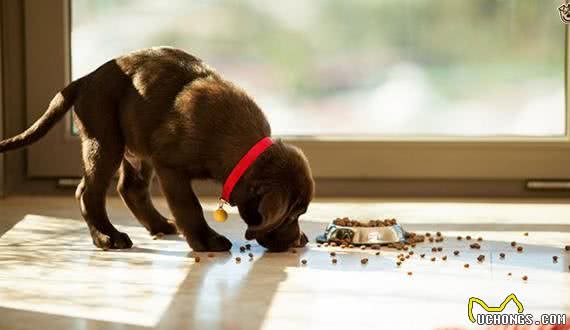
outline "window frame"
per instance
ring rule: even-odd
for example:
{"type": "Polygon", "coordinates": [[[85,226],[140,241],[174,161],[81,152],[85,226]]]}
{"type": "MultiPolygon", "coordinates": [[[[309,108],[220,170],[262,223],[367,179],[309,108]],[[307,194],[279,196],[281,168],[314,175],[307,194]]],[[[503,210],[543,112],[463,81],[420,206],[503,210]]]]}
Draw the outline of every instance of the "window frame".
{"type": "MultiPolygon", "coordinates": [[[[566,128],[564,138],[431,138],[421,141],[416,138],[383,138],[379,140],[349,139],[341,140],[325,137],[304,138],[284,137],[284,140],[303,149],[310,161],[314,176],[318,179],[425,180],[489,180],[570,179],[570,158],[568,64],[568,26],[565,27],[565,88],[566,128]]],[[[70,80],[70,0],[37,1],[25,0],[24,7],[27,124],[31,124],[42,114],[54,94],[70,80]]],[[[81,176],[81,168],[78,139],[70,136],[69,120],[62,120],[42,141],[28,149],[28,176],[33,178],[81,176]],[[58,162],[53,159],[73,159],[67,162],[58,162]]]]}

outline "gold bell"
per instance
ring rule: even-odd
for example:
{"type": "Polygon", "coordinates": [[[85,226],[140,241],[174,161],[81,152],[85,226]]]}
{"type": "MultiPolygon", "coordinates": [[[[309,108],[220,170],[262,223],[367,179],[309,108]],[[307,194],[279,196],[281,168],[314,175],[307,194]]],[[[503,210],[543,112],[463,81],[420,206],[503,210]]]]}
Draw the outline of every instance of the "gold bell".
{"type": "Polygon", "coordinates": [[[227,220],[228,216],[227,212],[223,209],[223,206],[224,202],[221,198],[220,201],[218,208],[215,210],[213,215],[216,222],[224,222],[227,220]]]}

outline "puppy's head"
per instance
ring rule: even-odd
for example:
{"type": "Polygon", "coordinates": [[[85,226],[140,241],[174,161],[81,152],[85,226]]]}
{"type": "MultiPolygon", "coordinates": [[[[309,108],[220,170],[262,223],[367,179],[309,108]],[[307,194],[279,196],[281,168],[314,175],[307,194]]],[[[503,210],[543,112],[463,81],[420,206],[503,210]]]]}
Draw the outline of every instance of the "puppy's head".
{"type": "Polygon", "coordinates": [[[263,246],[272,251],[283,251],[291,247],[303,247],[308,241],[306,236],[300,229],[298,217],[306,212],[308,206],[314,195],[314,183],[308,162],[302,152],[295,147],[277,141],[261,155],[243,177],[243,183],[239,184],[235,199],[240,215],[249,226],[245,234],[246,239],[255,239],[263,246]]]}

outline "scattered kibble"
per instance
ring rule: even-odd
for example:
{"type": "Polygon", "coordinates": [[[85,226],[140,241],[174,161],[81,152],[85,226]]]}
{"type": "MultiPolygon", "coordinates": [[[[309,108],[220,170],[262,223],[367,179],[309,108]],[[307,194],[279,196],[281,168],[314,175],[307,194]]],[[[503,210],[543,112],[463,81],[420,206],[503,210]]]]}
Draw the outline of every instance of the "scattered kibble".
{"type": "Polygon", "coordinates": [[[242,253],[246,251],[246,250],[245,246],[240,246],[239,249],[241,253],[242,251],[242,253]]]}
{"type": "Polygon", "coordinates": [[[198,256],[197,255],[194,259],[196,263],[199,263],[200,261],[200,257],[198,256]]]}
{"type": "Polygon", "coordinates": [[[254,257],[253,253],[250,252],[248,255],[251,259],[252,258],[254,257]]]}
{"type": "Polygon", "coordinates": [[[413,255],[414,253],[414,251],[410,251],[409,254],[409,255],[413,255]]]}
{"type": "Polygon", "coordinates": [[[401,261],[397,261],[396,264],[397,266],[401,266],[401,261]]]}
{"type": "Polygon", "coordinates": [[[240,263],[241,262],[241,258],[240,257],[236,257],[235,259],[236,263],[240,263]]]}
{"type": "Polygon", "coordinates": [[[410,257],[410,255],[406,255],[405,258],[405,259],[409,259],[410,257]]]}
{"type": "Polygon", "coordinates": [[[208,253],[207,257],[208,256],[210,258],[214,257],[214,254],[212,253],[208,253]]]}
{"type": "Polygon", "coordinates": [[[407,272],[408,277],[409,276],[413,275],[413,273],[411,272],[407,272]]]}
{"type": "Polygon", "coordinates": [[[361,260],[361,264],[365,265],[366,264],[368,263],[368,258],[362,258],[361,260]]]}
{"type": "Polygon", "coordinates": [[[433,237],[429,237],[429,242],[434,242],[434,238],[433,237]]]}
{"type": "Polygon", "coordinates": [[[466,238],[466,240],[471,240],[471,236],[467,235],[466,238]]]}
{"type": "Polygon", "coordinates": [[[522,252],[523,251],[523,247],[522,246],[518,246],[517,249],[518,252],[522,252]]]}
{"type": "Polygon", "coordinates": [[[525,231],[524,236],[529,236],[529,234],[530,233],[526,232],[525,231]]]}
{"type": "Polygon", "coordinates": [[[439,232],[436,232],[436,236],[441,237],[442,236],[441,232],[437,231],[439,232]]]}
{"type": "Polygon", "coordinates": [[[366,248],[366,246],[365,245],[361,245],[360,248],[361,250],[365,250],[366,248]]]}
{"type": "Polygon", "coordinates": [[[349,244],[348,247],[349,248],[354,248],[354,245],[353,244],[349,244]]]}
{"type": "Polygon", "coordinates": [[[337,259],[336,258],[332,258],[331,262],[333,263],[331,264],[336,264],[337,263],[337,259]]]}
{"type": "Polygon", "coordinates": [[[380,252],[379,251],[375,253],[376,256],[380,255],[380,252]]]}
{"type": "MultiPolygon", "coordinates": [[[[248,251],[249,250],[251,249],[251,243],[250,245],[249,243],[245,245],[245,247],[248,251]]],[[[319,247],[320,247],[320,244],[316,245],[319,247]]]]}
{"type": "Polygon", "coordinates": [[[509,271],[508,276],[512,276],[512,273],[510,272],[509,271]]]}
{"type": "Polygon", "coordinates": [[[307,260],[306,259],[302,259],[301,262],[304,266],[305,265],[307,264],[307,260]]]}
{"type": "Polygon", "coordinates": [[[509,244],[513,247],[514,247],[518,244],[514,241],[509,244]]]}
{"type": "Polygon", "coordinates": [[[442,255],[442,260],[445,260],[443,261],[447,260],[447,256],[445,254],[443,257],[442,255]]]}
{"type": "Polygon", "coordinates": [[[321,246],[321,244],[317,244],[317,247],[320,248],[321,246]]]}
{"type": "Polygon", "coordinates": [[[457,240],[462,240],[462,236],[457,236],[457,240]]]}
{"type": "Polygon", "coordinates": [[[436,247],[432,247],[431,251],[434,252],[438,251],[437,250],[437,248],[436,247]]]}
{"type": "Polygon", "coordinates": [[[337,245],[337,243],[335,242],[331,242],[330,245],[332,247],[336,247],[337,245]]]}
{"type": "Polygon", "coordinates": [[[336,252],[332,251],[334,252],[330,252],[330,256],[332,257],[336,256],[336,252]]]}
{"type": "Polygon", "coordinates": [[[480,237],[476,240],[479,241],[483,241],[483,239],[484,238],[480,237]]]}
{"type": "Polygon", "coordinates": [[[433,262],[437,261],[436,260],[436,257],[432,257],[430,260],[433,262]]]}
{"type": "Polygon", "coordinates": [[[292,248],[291,253],[296,254],[297,252],[297,250],[293,249],[292,248]]]}
{"type": "Polygon", "coordinates": [[[347,246],[345,244],[341,244],[340,247],[341,249],[345,249],[347,246]]]}
{"type": "Polygon", "coordinates": [[[420,257],[423,258],[425,257],[425,254],[420,254],[420,257]]]}
{"type": "Polygon", "coordinates": [[[471,244],[470,243],[470,248],[475,249],[480,249],[481,246],[479,245],[481,244],[475,243],[471,244]]]}
{"type": "Polygon", "coordinates": [[[558,261],[558,256],[553,256],[552,258],[554,263],[557,263],[558,261]]]}
{"type": "Polygon", "coordinates": [[[371,246],[371,249],[374,250],[380,250],[381,248],[381,246],[377,244],[375,244],[371,246]]]}
{"type": "Polygon", "coordinates": [[[469,268],[470,265],[467,263],[465,265],[464,263],[464,268],[469,268]]]}
{"type": "Polygon", "coordinates": [[[479,255],[477,258],[477,259],[479,262],[483,262],[485,258],[485,256],[483,255],[479,255]]]}
{"type": "Polygon", "coordinates": [[[430,237],[431,235],[431,233],[427,232],[425,234],[426,237],[430,237]]]}
{"type": "Polygon", "coordinates": [[[525,281],[529,280],[528,279],[528,277],[529,276],[526,275],[522,276],[522,280],[525,281]]]}
{"type": "Polygon", "coordinates": [[[570,251],[570,245],[566,245],[565,248],[566,251],[570,251]]]}
{"type": "Polygon", "coordinates": [[[457,250],[456,250],[453,252],[455,256],[459,255],[460,252],[457,250]]]}
{"type": "Polygon", "coordinates": [[[442,247],[438,247],[437,250],[439,252],[440,252],[444,249],[442,247]]]}
{"type": "Polygon", "coordinates": [[[505,253],[502,253],[502,251],[499,255],[501,259],[504,259],[505,257],[505,253]]]}

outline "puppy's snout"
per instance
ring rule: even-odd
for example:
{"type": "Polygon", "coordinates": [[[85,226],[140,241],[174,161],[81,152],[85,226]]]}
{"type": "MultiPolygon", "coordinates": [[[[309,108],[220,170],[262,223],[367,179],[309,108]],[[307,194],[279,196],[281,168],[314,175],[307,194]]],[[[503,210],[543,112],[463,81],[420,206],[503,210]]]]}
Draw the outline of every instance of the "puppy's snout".
{"type": "Polygon", "coordinates": [[[301,235],[297,242],[297,247],[304,247],[308,243],[308,239],[306,235],[305,234],[301,232],[301,235]]]}

